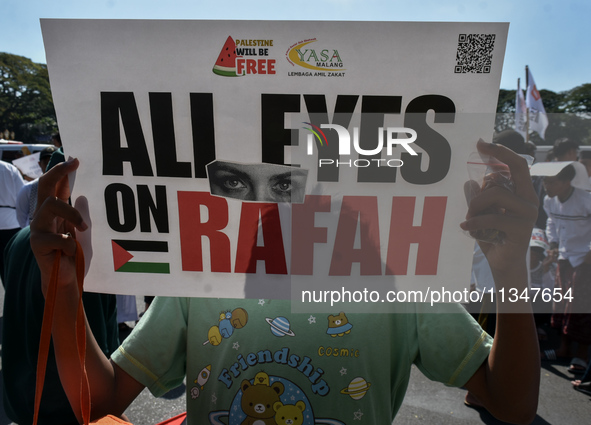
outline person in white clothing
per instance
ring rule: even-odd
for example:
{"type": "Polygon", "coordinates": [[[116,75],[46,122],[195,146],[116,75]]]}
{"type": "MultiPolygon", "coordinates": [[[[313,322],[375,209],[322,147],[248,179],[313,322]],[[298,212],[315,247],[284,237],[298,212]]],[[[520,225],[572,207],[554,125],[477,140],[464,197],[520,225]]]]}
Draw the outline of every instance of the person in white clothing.
{"type": "Polygon", "coordinates": [[[586,360],[589,344],[591,344],[591,315],[588,311],[591,298],[591,193],[572,186],[571,182],[577,173],[572,165],[568,165],[555,176],[543,178],[547,194],[544,200],[544,208],[548,216],[546,232],[550,248],[550,255],[557,255],[558,265],[556,284],[562,294],[572,296],[572,302],[563,301],[555,304],[552,320],[552,326],[561,329],[562,334],[561,345],[557,350],[545,350],[544,357],[550,360],[569,356],[570,342],[577,342],[578,346],[569,370],[574,373],[583,372],[587,366],[586,360]]]}
{"type": "Polygon", "coordinates": [[[0,278],[3,279],[4,271],[4,248],[13,235],[20,230],[16,215],[16,199],[18,192],[24,184],[23,179],[18,169],[13,165],[7,162],[0,160],[0,251],[0,278]]]}

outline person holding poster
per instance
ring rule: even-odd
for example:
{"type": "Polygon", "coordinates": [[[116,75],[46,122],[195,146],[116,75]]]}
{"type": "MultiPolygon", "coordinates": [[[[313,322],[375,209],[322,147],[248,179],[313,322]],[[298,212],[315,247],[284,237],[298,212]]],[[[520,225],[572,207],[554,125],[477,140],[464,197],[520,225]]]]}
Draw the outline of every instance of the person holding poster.
{"type": "MultiPolygon", "coordinates": [[[[290,313],[290,301],[276,300],[177,298],[158,297],[120,349],[109,359],[100,352],[91,334],[87,333],[86,367],[89,375],[93,418],[109,414],[120,415],[146,386],[157,396],[181,384],[186,376],[188,422],[196,424],[308,424],[319,423],[344,424],[363,419],[365,423],[390,424],[402,402],[413,362],[432,379],[451,385],[466,387],[496,418],[515,423],[530,423],[536,414],[539,386],[539,353],[535,326],[529,302],[519,299],[513,303],[499,302],[496,335],[494,341],[456,304],[444,304],[432,309],[428,304],[398,303],[404,314],[352,314],[342,311],[326,317],[290,313]],[[428,314],[436,311],[456,314],[428,314]]],[[[74,331],[78,293],[74,268],[76,243],[72,235],[88,227],[77,210],[66,203],[69,193],[66,175],[78,168],[78,160],[70,160],[47,173],[40,181],[39,194],[42,205],[31,227],[31,243],[42,273],[44,292],[47,288],[57,249],[62,251],[53,339],[61,379],[74,410],[80,419],[79,368],[70,367],[78,359],[74,331]]],[[[477,149],[509,165],[516,191],[490,189],[472,199],[462,230],[471,232],[493,228],[505,232],[504,244],[480,243],[488,259],[497,288],[515,288],[520,292],[527,287],[526,254],[537,209],[537,201],[525,160],[503,147],[479,142],[477,149]],[[478,215],[494,204],[502,213],[478,215]]]]}

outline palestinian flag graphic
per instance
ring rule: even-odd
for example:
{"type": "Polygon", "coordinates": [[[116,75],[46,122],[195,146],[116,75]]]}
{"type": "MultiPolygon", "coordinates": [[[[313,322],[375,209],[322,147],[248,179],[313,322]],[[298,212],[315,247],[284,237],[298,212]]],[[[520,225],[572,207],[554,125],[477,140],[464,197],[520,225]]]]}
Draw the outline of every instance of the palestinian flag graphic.
{"type": "Polygon", "coordinates": [[[168,252],[168,243],[165,241],[152,241],[130,240],[112,240],[112,245],[114,268],[115,272],[146,273],[159,273],[170,274],[170,267],[169,263],[150,262],[144,262],[130,261],[134,256],[128,251],[132,251],[137,253],[142,252],[158,252],[163,253],[168,252]]]}
{"type": "Polygon", "coordinates": [[[241,76],[236,73],[236,60],[237,56],[236,51],[236,46],[235,42],[231,36],[229,36],[226,41],[223,47],[213,68],[213,71],[215,74],[227,77],[232,77],[241,76]]]}

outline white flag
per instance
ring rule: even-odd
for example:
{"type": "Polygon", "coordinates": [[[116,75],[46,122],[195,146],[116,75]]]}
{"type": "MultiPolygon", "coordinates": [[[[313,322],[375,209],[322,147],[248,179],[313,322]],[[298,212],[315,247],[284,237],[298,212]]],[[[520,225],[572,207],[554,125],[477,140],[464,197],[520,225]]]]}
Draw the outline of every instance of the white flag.
{"type": "Polygon", "coordinates": [[[529,110],[529,128],[534,131],[538,132],[538,133],[543,140],[545,136],[545,131],[548,125],[548,120],[542,101],[540,94],[535,84],[531,71],[528,66],[527,70],[528,74],[528,84],[526,96],[526,105],[529,110]]]}
{"type": "Polygon", "coordinates": [[[518,78],[518,85],[516,93],[515,114],[515,130],[525,138],[523,139],[527,139],[526,118],[526,106],[524,96],[522,91],[520,88],[520,82],[518,78]]]}

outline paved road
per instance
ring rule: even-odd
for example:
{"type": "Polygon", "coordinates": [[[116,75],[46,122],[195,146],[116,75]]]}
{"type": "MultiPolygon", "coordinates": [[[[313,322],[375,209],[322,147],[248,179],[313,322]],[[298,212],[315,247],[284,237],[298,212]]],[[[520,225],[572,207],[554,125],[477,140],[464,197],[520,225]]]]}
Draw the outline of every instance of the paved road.
{"type": "MultiPolygon", "coordinates": [[[[464,425],[475,424],[495,425],[504,423],[493,418],[490,414],[465,407],[463,401],[465,391],[429,381],[414,366],[406,398],[393,425],[439,424],[443,425],[454,424],[464,425]]],[[[533,425],[591,425],[591,397],[572,390],[570,382],[572,378],[565,364],[543,364],[541,371],[541,387],[538,413],[533,425]]],[[[161,398],[154,398],[146,389],[125,412],[135,425],[152,425],[183,412],[185,408],[185,390],[184,385],[161,398]]],[[[3,406],[0,406],[0,425],[13,425],[5,415],[3,406]]],[[[0,310],[3,305],[4,293],[0,286],[0,310]]],[[[556,341],[555,336],[551,334],[551,344],[556,341]]]]}

